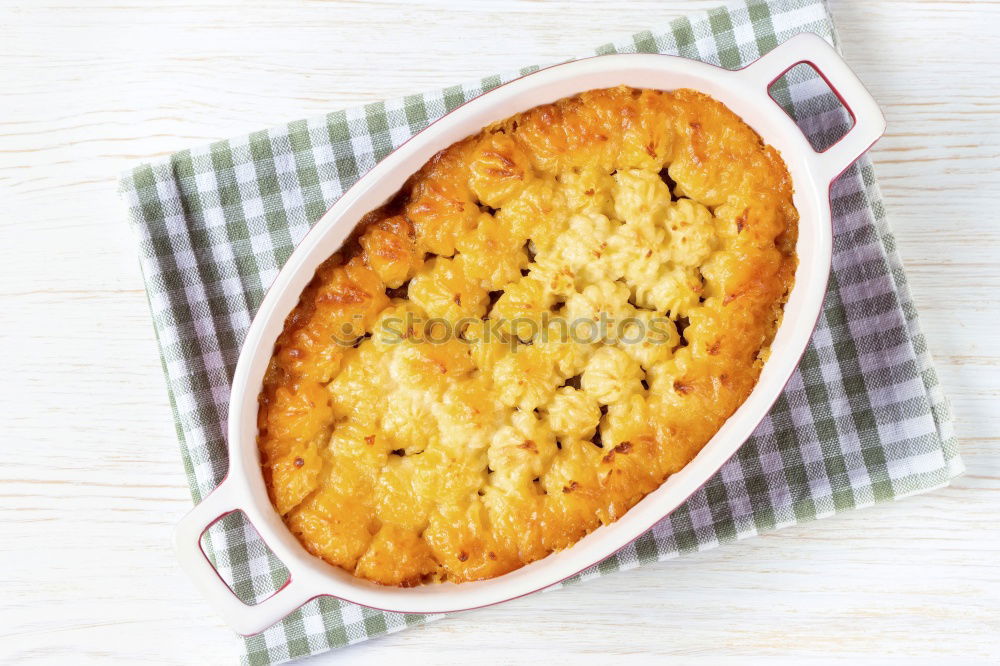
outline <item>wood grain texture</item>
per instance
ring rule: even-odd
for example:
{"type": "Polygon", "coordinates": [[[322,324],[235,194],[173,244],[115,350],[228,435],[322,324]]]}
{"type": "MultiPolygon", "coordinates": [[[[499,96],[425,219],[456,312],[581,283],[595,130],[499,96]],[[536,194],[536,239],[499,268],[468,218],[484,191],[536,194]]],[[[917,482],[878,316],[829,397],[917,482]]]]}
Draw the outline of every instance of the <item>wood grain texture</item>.
{"type": "MultiPolygon", "coordinates": [[[[718,1],[464,2],[232,0],[0,1],[0,414],[0,663],[210,663],[235,661],[240,645],[178,570],[169,545],[170,528],[190,506],[133,244],[115,188],[118,172],[148,157],[345,106],[455,83],[524,64],[552,62],[718,1]]],[[[411,663],[598,662],[614,659],[688,661],[704,657],[892,660],[913,658],[994,661],[1000,658],[1000,334],[1000,169],[1000,4],[974,1],[872,2],[832,0],[846,56],[883,105],[890,128],[873,155],[923,324],[956,414],[968,474],[942,491],[797,527],[725,548],[458,616],[314,659],[374,664],[404,658],[411,663]]]]}

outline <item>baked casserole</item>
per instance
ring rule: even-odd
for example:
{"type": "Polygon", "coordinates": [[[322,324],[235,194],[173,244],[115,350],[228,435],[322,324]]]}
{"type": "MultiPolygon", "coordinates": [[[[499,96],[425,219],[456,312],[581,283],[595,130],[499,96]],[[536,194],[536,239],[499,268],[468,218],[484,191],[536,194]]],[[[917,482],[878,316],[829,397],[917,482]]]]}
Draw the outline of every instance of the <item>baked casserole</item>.
{"type": "Polygon", "coordinates": [[[619,87],[588,92],[515,115],[437,153],[387,205],[365,217],[348,243],[322,265],[286,321],[264,379],[258,414],[258,444],[264,477],[274,507],[307,551],[362,578],[386,585],[408,586],[435,581],[465,582],[498,576],[571,545],[602,524],[613,522],[692,459],[752,391],[769,350],[794,274],[797,221],[790,178],[780,155],[720,102],[693,90],[660,91],[619,87]]]}

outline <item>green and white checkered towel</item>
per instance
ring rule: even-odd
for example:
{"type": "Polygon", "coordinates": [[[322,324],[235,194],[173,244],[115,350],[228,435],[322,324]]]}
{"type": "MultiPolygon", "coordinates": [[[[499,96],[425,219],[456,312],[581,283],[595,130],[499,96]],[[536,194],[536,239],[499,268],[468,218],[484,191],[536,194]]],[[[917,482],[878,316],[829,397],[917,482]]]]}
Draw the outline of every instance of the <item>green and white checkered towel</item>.
{"type": "MultiPolygon", "coordinates": [[[[780,399],[734,459],[672,515],[610,559],[575,577],[584,580],[840,512],[940,487],[961,471],[951,416],[921,334],[870,161],[865,157],[838,180],[832,190],[835,231],[833,269],[825,306],[808,350],[780,399]]],[[[266,289],[298,241],[348,187],[399,144],[459,104],[536,68],[532,67],[469,84],[350,109],[186,151],[125,173],[121,186],[139,242],[141,262],[189,481],[197,502],[226,474],[225,421],[231,378],[242,339],[266,289]]],[[[676,21],[623,42],[599,47],[596,53],[641,52],[677,54],[732,68],[743,67],[797,32],[810,31],[835,41],[831,19],[821,0],[752,0],[676,21]]],[[[371,610],[331,598],[320,598],[264,632],[246,639],[247,663],[271,664],[365,640],[433,619],[371,610]]],[[[242,518],[230,516],[210,529],[208,546],[221,573],[245,601],[264,599],[283,583],[287,573],[242,518]]],[[[847,116],[820,80],[812,73],[785,77],[775,95],[813,140],[827,143],[847,126],[847,116]]]]}

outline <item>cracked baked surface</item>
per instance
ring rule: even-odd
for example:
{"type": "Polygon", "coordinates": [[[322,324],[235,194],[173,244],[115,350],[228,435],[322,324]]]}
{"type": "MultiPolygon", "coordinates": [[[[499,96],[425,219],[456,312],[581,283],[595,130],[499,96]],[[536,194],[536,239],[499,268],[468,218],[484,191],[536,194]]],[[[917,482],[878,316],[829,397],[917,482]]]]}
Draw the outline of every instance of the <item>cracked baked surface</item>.
{"type": "Polygon", "coordinates": [[[620,87],[587,92],[515,115],[439,152],[412,178],[393,201],[367,216],[346,246],[322,265],[286,322],[264,380],[258,418],[260,459],[271,500],[291,531],[311,553],[362,578],[398,587],[443,580],[462,582],[494,577],[572,545],[599,525],[612,522],[691,460],[751,392],[768,351],[795,269],[796,219],[790,178],[780,155],[720,102],[692,90],[660,91],[620,87]]]}

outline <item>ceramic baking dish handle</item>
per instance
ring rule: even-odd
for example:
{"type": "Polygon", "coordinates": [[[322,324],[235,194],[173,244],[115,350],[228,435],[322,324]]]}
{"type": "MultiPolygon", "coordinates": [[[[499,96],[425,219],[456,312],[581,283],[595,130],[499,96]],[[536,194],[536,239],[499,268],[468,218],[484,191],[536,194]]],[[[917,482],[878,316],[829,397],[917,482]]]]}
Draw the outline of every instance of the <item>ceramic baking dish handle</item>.
{"type": "Polygon", "coordinates": [[[227,585],[209,560],[201,545],[201,537],[208,528],[219,519],[241,508],[233,490],[234,484],[224,481],[178,523],[175,532],[175,549],[182,567],[230,626],[240,634],[248,635],[260,632],[289,614],[314,596],[306,590],[304,585],[291,577],[285,585],[270,597],[253,606],[242,602],[227,585]]]}
{"type": "Polygon", "coordinates": [[[884,117],[876,101],[833,47],[817,34],[803,33],[784,42],[740,72],[749,77],[756,86],[766,92],[774,82],[797,64],[809,64],[821,76],[852,117],[854,125],[838,142],[824,151],[810,156],[813,170],[822,180],[832,181],[844,171],[883,135],[886,125],[884,117]]]}

